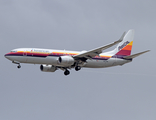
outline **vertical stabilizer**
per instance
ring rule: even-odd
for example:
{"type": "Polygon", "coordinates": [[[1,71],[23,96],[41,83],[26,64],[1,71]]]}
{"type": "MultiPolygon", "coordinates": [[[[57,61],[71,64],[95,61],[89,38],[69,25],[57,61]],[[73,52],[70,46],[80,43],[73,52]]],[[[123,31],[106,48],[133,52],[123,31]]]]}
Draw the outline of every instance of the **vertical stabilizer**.
{"type": "Polygon", "coordinates": [[[130,41],[126,41],[126,42],[122,44],[124,45],[119,46],[118,49],[119,51],[115,54],[118,55],[123,56],[127,56],[131,55],[132,45],[133,45],[133,41],[129,42],[130,41]]]}
{"type": "Polygon", "coordinates": [[[129,30],[124,36],[124,38],[122,35],[123,39],[122,42],[120,42],[114,50],[107,53],[113,56],[115,55],[120,56],[127,56],[131,55],[132,45],[133,45],[134,31],[133,29],[129,30]]]}
{"type": "Polygon", "coordinates": [[[122,42],[118,44],[117,48],[116,48],[118,52],[117,51],[116,55],[127,56],[131,55],[131,53],[133,42],[134,34],[134,30],[129,30],[125,36],[122,42]]]}

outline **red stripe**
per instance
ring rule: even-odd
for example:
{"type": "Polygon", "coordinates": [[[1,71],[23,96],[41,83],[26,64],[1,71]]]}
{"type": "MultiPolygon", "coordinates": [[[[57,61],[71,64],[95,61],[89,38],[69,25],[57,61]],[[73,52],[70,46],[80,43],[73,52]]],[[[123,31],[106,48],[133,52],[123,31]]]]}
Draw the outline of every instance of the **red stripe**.
{"type": "Polygon", "coordinates": [[[20,52],[14,52],[16,53],[11,52],[7,54],[10,55],[26,55],[31,56],[29,55],[36,56],[45,56],[45,57],[49,55],[50,54],[38,53],[32,53],[20,52]]]}
{"type": "Polygon", "coordinates": [[[121,50],[115,55],[126,55],[127,56],[131,54],[131,51],[129,50],[121,50]]]}

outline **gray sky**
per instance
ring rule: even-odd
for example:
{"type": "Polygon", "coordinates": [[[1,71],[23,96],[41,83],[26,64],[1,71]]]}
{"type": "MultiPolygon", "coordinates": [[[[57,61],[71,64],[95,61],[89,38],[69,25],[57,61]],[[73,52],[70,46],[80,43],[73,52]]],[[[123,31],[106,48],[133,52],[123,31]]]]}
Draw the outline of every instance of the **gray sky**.
{"type": "MultiPolygon", "coordinates": [[[[111,0],[107,1],[103,0],[47,0],[0,0],[0,51],[0,67],[0,119],[3,120],[59,120],[128,120],[154,120],[156,117],[156,88],[155,86],[156,82],[155,65],[156,57],[154,56],[156,52],[155,48],[156,40],[155,32],[156,18],[155,13],[156,9],[155,5],[156,1],[152,0],[117,0],[119,1],[111,0]],[[116,67],[99,69],[85,69],[85,68],[78,72],[71,70],[71,74],[68,76],[64,76],[63,71],[57,71],[54,73],[47,73],[41,72],[38,65],[22,64],[22,68],[20,70],[16,68],[16,65],[4,58],[4,54],[15,48],[26,47],[48,48],[74,50],[89,50],[112,42],[119,39],[123,32],[132,28],[135,29],[134,43],[132,53],[135,53],[150,49],[152,51],[133,60],[133,62],[120,67],[121,66],[116,67]]],[[[107,50],[115,49],[113,47],[107,50]]]]}

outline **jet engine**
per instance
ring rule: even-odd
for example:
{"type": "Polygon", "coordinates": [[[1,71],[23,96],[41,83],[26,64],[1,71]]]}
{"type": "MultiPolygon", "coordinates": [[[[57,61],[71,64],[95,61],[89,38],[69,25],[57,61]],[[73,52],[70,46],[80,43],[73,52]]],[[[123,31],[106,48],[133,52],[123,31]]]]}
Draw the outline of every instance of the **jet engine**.
{"type": "Polygon", "coordinates": [[[58,59],[58,64],[61,65],[73,65],[75,61],[73,58],[74,57],[68,56],[60,56],[58,59]]]}
{"type": "Polygon", "coordinates": [[[41,65],[40,68],[41,71],[46,72],[54,72],[58,69],[54,66],[50,65],[41,65]]]}

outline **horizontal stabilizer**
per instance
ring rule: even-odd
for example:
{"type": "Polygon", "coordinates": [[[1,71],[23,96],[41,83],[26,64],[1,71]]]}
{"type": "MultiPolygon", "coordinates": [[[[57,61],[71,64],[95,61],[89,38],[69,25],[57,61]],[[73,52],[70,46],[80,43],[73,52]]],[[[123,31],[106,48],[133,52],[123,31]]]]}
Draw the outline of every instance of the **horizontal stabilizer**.
{"type": "Polygon", "coordinates": [[[123,58],[128,59],[132,59],[140,55],[150,51],[151,50],[147,50],[147,51],[142,52],[128,56],[123,57],[123,58]]]}

